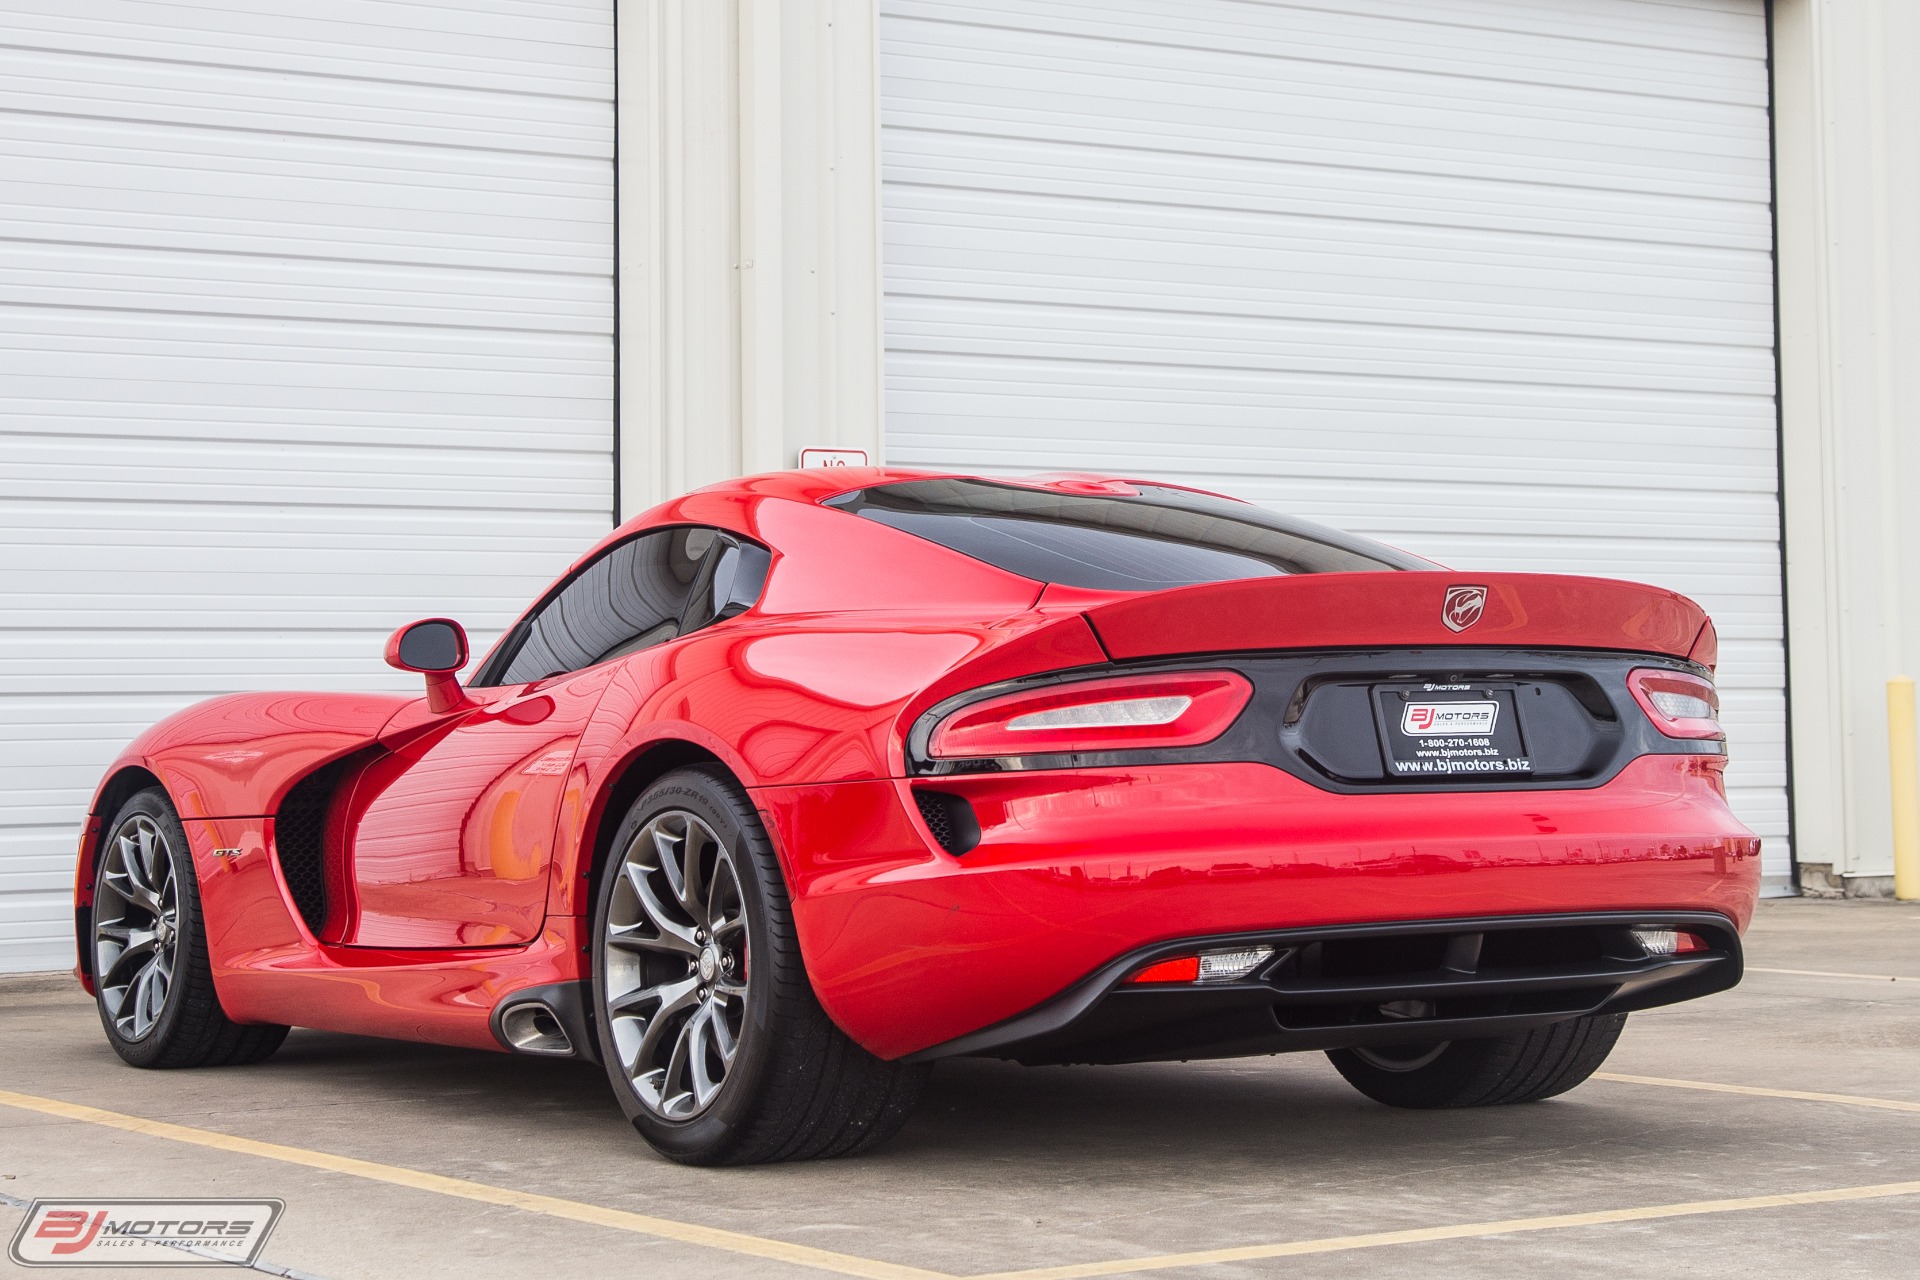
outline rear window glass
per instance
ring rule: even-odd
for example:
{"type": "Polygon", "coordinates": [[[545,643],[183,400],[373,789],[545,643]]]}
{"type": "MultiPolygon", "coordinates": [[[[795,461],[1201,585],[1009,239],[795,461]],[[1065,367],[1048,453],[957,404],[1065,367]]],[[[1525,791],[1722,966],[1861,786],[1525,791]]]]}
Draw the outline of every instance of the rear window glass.
{"type": "Polygon", "coordinates": [[[1140,485],[1137,497],[1059,493],[969,478],[899,482],[860,490],[828,500],[825,504],[910,533],[1026,578],[1087,589],[1143,591],[1246,578],[1312,573],[1434,569],[1433,564],[1370,540],[1273,513],[1253,505],[1172,488],[1140,485]]]}

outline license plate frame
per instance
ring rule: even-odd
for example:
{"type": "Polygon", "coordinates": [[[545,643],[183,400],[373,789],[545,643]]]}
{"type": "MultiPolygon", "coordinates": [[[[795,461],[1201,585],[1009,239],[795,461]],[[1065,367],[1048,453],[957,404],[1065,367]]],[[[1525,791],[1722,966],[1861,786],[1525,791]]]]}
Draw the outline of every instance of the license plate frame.
{"type": "Polygon", "coordinates": [[[1519,708],[1518,687],[1506,682],[1440,683],[1397,682],[1372,686],[1372,698],[1387,776],[1397,781],[1472,781],[1525,780],[1534,772],[1519,708]]]}

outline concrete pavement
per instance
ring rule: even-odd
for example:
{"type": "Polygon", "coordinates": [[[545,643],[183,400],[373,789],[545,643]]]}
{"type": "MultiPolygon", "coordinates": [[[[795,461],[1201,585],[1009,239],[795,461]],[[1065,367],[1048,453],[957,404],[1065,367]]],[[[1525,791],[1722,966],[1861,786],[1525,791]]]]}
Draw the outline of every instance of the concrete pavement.
{"type": "MultiPolygon", "coordinates": [[[[161,1073],[124,1068],[104,1044],[90,1003],[66,977],[0,978],[0,1090],[181,1126],[204,1137],[0,1105],[0,1193],[15,1200],[67,1195],[280,1196],[288,1208],[263,1256],[273,1265],[324,1278],[526,1275],[817,1276],[833,1271],[907,1280],[915,1270],[958,1276],[1062,1267],[1070,1274],[1123,1274],[1154,1258],[1152,1275],[1308,1279],[1406,1271],[1426,1275],[1652,1274],[1709,1277],[1914,1275],[1920,1230],[1920,907],[1892,902],[1766,902],[1749,940],[1749,977],[1735,992],[1634,1017],[1605,1071],[1642,1080],[1597,1079],[1557,1101],[1481,1111],[1403,1114],[1366,1102],[1317,1055],[1183,1065],[1028,1069],[985,1061],[943,1064],[915,1121],[896,1142],[860,1160],[742,1170],[688,1170],[655,1157],[625,1125],[596,1067],[296,1031],[276,1058],[253,1068],[161,1073]],[[1829,1202],[1755,1205],[1756,1197],[1911,1183],[1917,1192],[1829,1202]],[[1718,1201],[1735,1205],[1584,1225],[1511,1221],[1718,1201]],[[1399,1231],[1417,1233],[1403,1243],[1335,1242],[1295,1257],[1263,1247],[1399,1231]],[[317,1159],[220,1148],[220,1135],[281,1146],[317,1159]],[[367,1163],[342,1170],[315,1166],[339,1156],[367,1163]],[[1689,1082],[1771,1091],[1714,1093],[1689,1082]],[[1795,1092],[1852,1096],[1853,1101],[1778,1096],[1795,1092]]],[[[0,1206],[9,1236],[21,1211],[0,1206]]]]}

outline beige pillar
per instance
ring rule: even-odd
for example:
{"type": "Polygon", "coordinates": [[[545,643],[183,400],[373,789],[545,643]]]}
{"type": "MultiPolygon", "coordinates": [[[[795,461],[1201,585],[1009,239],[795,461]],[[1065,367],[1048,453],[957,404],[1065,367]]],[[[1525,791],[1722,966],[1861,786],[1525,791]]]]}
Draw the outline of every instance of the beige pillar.
{"type": "Polygon", "coordinates": [[[1897,672],[1920,670],[1920,502],[1920,191],[1920,5],[1907,0],[1776,0],[1774,58],[1783,438],[1793,756],[1799,862],[1819,883],[1830,866],[1835,885],[1873,893],[1890,890],[1892,862],[1885,684],[1897,672]]]}
{"type": "Polygon", "coordinates": [[[630,516],[663,498],[728,476],[794,465],[798,449],[811,445],[862,448],[879,461],[881,444],[878,99],[875,0],[618,0],[619,234],[622,508],[630,516]]]}

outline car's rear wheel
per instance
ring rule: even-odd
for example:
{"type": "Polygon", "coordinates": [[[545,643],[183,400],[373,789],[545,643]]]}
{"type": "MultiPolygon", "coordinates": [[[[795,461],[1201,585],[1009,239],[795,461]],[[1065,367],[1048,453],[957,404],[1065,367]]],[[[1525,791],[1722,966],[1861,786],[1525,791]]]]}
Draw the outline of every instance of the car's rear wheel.
{"type": "Polygon", "coordinates": [[[96,868],[90,944],[97,1005],[109,1042],[121,1059],[142,1069],[244,1064],[260,1060],[276,1051],[289,1032],[285,1025],[243,1025],[226,1018],[213,986],[194,868],[183,829],[164,791],[156,786],[130,796],[112,820],[96,868]]]}
{"type": "Polygon", "coordinates": [[[734,780],[714,767],[692,767],[667,775],[642,794],[619,827],[599,886],[594,935],[595,1023],[603,1062],[624,1111],[640,1133],[660,1152],[686,1164],[745,1164],[846,1155],[869,1149],[896,1133],[910,1115],[928,1068],[885,1062],[861,1049],[830,1022],[814,996],[801,958],[784,878],[753,806],[734,780]]]}
{"type": "Polygon", "coordinates": [[[1505,1037],[1330,1051],[1328,1056],[1347,1081],[1371,1099],[1395,1107],[1425,1109],[1497,1105],[1535,1101],[1568,1091],[1589,1078],[1603,1064],[1625,1025],[1626,1014],[1586,1016],[1505,1037]]]}

